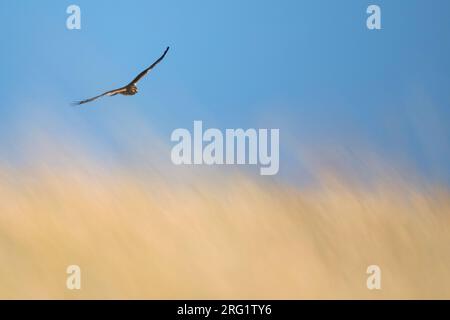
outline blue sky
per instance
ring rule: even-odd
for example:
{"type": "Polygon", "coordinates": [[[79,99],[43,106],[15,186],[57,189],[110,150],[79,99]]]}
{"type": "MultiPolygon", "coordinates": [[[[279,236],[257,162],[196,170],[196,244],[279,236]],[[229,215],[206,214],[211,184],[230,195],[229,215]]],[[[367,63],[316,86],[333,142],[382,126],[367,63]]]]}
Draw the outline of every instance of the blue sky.
{"type": "Polygon", "coordinates": [[[345,0],[293,1],[83,1],[20,1],[0,1],[0,19],[2,46],[0,57],[1,128],[0,155],[3,160],[16,153],[15,136],[26,129],[31,140],[35,130],[48,128],[52,120],[58,120],[53,132],[57,135],[76,128],[89,133],[89,141],[119,149],[104,124],[114,122],[129,128],[136,117],[169,143],[170,132],[178,127],[191,128],[193,120],[203,120],[206,127],[230,128],[280,128],[282,155],[280,172],[289,175],[289,149],[293,140],[303,150],[310,146],[358,150],[360,144],[393,161],[406,161],[429,179],[450,184],[450,2],[446,0],[376,1],[345,0]],[[106,98],[77,111],[67,105],[72,101],[83,99],[124,84],[157,58],[167,45],[171,47],[167,59],[139,84],[140,93],[133,97],[106,98]],[[382,9],[382,31],[369,31],[366,27],[366,7],[377,3],[382,9]],[[66,30],[66,7],[71,4],[81,6],[82,30],[66,30]]]}

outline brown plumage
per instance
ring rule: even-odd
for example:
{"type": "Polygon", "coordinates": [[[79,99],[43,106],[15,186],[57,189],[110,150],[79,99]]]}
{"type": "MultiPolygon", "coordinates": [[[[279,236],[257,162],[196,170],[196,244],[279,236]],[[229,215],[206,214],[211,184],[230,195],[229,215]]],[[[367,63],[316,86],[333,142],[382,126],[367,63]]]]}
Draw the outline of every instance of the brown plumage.
{"type": "Polygon", "coordinates": [[[74,102],[75,105],[79,105],[87,103],[95,100],[101,97],[106,96],[114,96],[118,94],[127,95],[135,95],[138,91],[136,84],[151,70],[160,62],[163,60],[169,49],[169,47],[167,47],[162,56],[158,59],[151,65],[134,78],[130,83],[123,87],[106,92],[102,94],[82,101],[74,102]]]}

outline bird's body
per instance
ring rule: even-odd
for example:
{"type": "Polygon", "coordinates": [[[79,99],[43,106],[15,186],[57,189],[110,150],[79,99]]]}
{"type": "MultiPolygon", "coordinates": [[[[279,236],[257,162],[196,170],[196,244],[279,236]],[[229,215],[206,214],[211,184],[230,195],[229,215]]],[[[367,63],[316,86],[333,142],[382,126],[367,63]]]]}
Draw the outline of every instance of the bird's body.
{"type": "Polygon", "coordinates": [[[131,84],[125,87],[120,88],[114,91],[111,95],[112,96],[114,96],[118,94],[127,95],[131,96],[132,95],[136,95],[134,94],[138,93],[138,89],[136,85],[131,84]]]}
{"type": "Polygon", "coordinates": [[[121,94],[126,95],[134,95],[138,93],[138,89],[137,86],[133,85],[130,86],[125,88],[128,89],[123,93],[121,94]]]}
{"type": "Polygon", "coordinates": [[[101,97],[106,96],[114,96],[118,94],[124,95],[126,96],[130,96],[134,95],[138,93],[138,89],[136,85],[139,80],[140,80],[164,58],[168,51],[170,47],[167,47],[162,56],[157,60],[149,67],[143,71],[130,82],[130,83],[123,87],[109,91],[95,97],[74,103],[75,105],[79,105],[87,103],[95,100],[101,97]]]}

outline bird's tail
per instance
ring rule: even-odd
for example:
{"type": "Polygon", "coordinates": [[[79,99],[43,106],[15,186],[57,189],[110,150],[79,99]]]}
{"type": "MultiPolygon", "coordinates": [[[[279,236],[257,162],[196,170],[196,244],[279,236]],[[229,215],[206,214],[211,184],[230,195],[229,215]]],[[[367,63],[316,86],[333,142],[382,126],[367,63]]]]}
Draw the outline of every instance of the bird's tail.
{"type": "Polygon", "coordinates": [[[82,105],[84,102],[82,101],[74,101],[70,103],[70,106],[75,107],[82,105]]]}

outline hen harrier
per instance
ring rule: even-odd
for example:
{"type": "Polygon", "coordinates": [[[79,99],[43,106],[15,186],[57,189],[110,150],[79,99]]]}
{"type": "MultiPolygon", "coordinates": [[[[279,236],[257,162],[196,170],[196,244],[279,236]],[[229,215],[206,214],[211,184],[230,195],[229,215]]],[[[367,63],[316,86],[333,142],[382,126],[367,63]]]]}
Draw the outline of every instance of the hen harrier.
{"type": "Polygon", "coordinates": [[[114,96],[118,94],[127,95],[135,95],[138,91],[136,84],[152,69],[160,62],[163,60],[169,49],[169,47],[167,47],[162,56],[158,59],[149,67],[143,71],[133,79],[130,83],[123,87],[109,91],[97,96],[81,101],[74,102],[74,105],[79,105],[87,103],[95,100],[101,97],[106,96],[114,96]]]}

